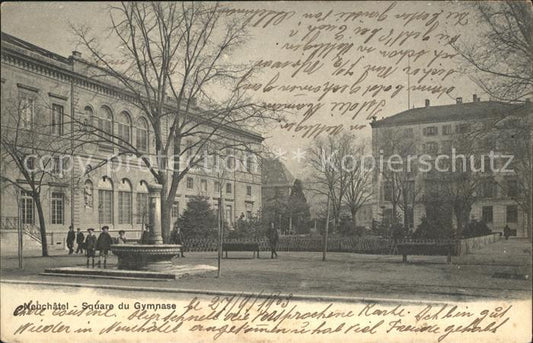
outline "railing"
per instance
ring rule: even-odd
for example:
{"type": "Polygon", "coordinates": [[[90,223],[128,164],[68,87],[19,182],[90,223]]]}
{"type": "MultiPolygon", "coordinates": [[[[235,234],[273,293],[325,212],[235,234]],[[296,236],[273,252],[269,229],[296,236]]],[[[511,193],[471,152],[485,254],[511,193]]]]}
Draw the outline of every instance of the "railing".
{"type": "MultiPolygon", "coordinates": [[[[397,239],[377,237],[333,237],[328,240],[328,251],[335,252],[344,252],[374,254],[397,255],[398,253],[397,245],[403,243],[440,246],[449,245],[454,245],[454,255],[462,255],[468,253],[474,248],[478,248],[491,243],[498,239],[496,234],[473,238],[465,239],[397,239]]],[[[277,246],[278,251],[301,251],[318,252],[323,250],[323,241],[321,237],[280,236],[277,246]]],[[[184,250],[189,251],[202,252],[217,251],[218,240],[214,239],[184,239],[184,250]]],[[[265,251],[269,250],[269,242],[267,238],[258,238],[254,239],[225,239],[224,242],[229,243],[257,243],[260,250],[265,251]]]]}

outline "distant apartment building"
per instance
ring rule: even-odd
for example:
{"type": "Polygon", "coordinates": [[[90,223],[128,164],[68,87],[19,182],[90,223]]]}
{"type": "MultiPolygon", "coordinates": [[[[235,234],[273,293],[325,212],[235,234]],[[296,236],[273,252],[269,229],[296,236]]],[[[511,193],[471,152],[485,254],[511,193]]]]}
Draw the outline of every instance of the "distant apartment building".
{"type": "MultiPolygon", "coordinates": [[[[465,103],[458,97],[455,104],[432,107],[427,99],[424,107],[410,109],[392,116],[371,122],[373,154],[377,162],[380,157],[384,160],[394,154],[399,154],[404,160],[409,154],[414,161],[413,170],[404,170],[400,172],[375,172],[373,186],[376,204],[374,210],[379,220],[391,221],[395,211],[400,222],[416,227],[427,213],[429,202],[445,199],[450,182],[449,173],[436,171],[434,165],[439,165],[441,170],[448,170],[453,165],[459,169],[462,165],[460,154],[474,154],[476,169],[484,169],[469,177],[477,179],[460,180],[453,186],[455,191],[462,196],[470,196],[473,200],[469,219],[483,220],[494,231],[502,231],[506,225],[517,232],[517,236],[527,236],[526,213],[520,205],[520,201],[526,200],[521,191],[518,169],[512,172],[500,171],[508,159],[502,158],[494,158],[494,170],[490,166],[490,157],[479,158],[483,155],[488,155],[492,150],[497,154],[513,154],[513,139],[519,139],[524,148],[524,155],[531,146],[532,135],[531,131],[532,107],[530,103],[510,104],[493,101],[482,101],[474,94],[472,102],[465,103]],[[422,154],[429,155],[423,166],[418,159],[422,154]],[[425,172],[428,163],[434,168],[429,172],[425,172]],[[522,129],[520,138],[512,134],[522,129]],[[474,185],[470,193],[462,189],[474,185]],[[452,148],[455,152],[457,159],[453,161],[452,148]]],[[[508,167],[518,167],[517,161],[518,155],[508,167]]],[[[457,224],[452,211],[452,226],[457,224]]]]}
{"type": "MultiPolygon", "coordinates": [[[[2,33],[1,40],[2,134],[14,130],[24,137],[32,137],[32,124],[37,122],[50,127],[49,135],[64,138],[65,144],[74,145],[78,143],[69,139],[72,127],[66,118],[71,115],[76,118],[89,118],[105,129],[150,155],[154,153],[154,137],[147,119],[131,101],[127,90],[121,88],[108,77],[95,75],[93,65],[85,60],[78,51],[67,58],[46,50],[8,34],[2,33]],[[9,118],[9,102],[25,105],[17,115],[24,116],[23,126],[16,126],[9,118]]],[[[142,223],[147,221],[148,195],[148,186],[156,181],[143,165],[133,164],[126,169],[113,162],[101,167],[101,162],[120,151],[113,144],[96,143],[87,145],[74,153],[87,165],[74,164],[73,175],[77,181],[71,182],[70,173],[64,181],[45,181],[41,192],[45,218],[48,232],[65,233],[71,224],[84,230],[90,227],[110,226],[111,230],[141,231],[142,223]]],[[[223,160],[230,165],[223,177],[215,173],[203,170],[191,170],[180,183],[172,210],[172,221],[176,220],[185,208],[188,201],[192,196],[201,195],[208,198],[213,207],[217,206],[220,193],[224,199],[224,212],[226,220],[231,224],[242,214],[249,214],[260,209],[262,198],[261,170],[255,161],[250,160],[246,168],[234,168],[250,155],[245,151],[233,148],[220,151],[220,155],[229,157],[223,160]]],[[[25,226],[38,226],[36,209],[24,179],[15,168],[2,167],[2,174],[17,182],[20,187],[12,187],[3,183],[1,203],[2,228],[14,224],[13,218],[18,216],[25,226]]],[[[259,134],[236,127],[226,127],[220,130],[220,140],[230,142],[237,137],[255,147],[259,150],[263,139],[259,134]]],[[[51,146],[39,146],[34,148],[46,150],[51,146]]],[[[163,127],[168,129],[170,123],[163,123],[163,127]]]]}

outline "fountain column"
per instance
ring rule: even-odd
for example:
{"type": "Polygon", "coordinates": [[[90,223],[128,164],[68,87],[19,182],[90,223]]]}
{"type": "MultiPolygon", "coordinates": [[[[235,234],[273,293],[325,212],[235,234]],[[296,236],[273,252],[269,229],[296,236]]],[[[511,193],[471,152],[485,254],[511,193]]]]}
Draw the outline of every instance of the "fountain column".
{"type": "Polygon", "coordinates": [[[149,195],[149,218],[151,227],[151,231],[150,244],[163,244],[162,234],[161,229],[161,192],[162,186],[158,184],[152,184],[148,185],[149,195]]]}

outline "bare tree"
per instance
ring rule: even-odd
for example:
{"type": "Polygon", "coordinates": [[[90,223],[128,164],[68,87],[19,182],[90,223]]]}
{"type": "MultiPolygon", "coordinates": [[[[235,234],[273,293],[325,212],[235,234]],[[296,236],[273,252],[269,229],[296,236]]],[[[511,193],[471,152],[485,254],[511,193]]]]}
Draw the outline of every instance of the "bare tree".
{"type": "MultiPolygon", "coordinates": [[[[531,3],[526,1],[504,1],[500,2],[476,2],[472,4],[477,15],[477,22],[480,32],[473,41],[458,42],[454,46],[467,63],[467,70],[471,78],[492,98],[506,102],[522,101],[532,96],[533,92],[533,13],[531,3]]],[[[530,238],[533,224],[533,170],[532,154],[533,146],[533,116],[530,105],[526,104],[525,109],[518,110],[525,112],[521,124],[515,128],[511,144],[508,140],[507,152],[512,153],[517,161],[516,175],[520,181],[525,196],[517,201],[526,214],[527,220],[528,234],[530,238]],[[522,141],[518,144],[514,144],[518,139],[522,141]]],[[[510,138],[503,133],[504,139],[510,138]]]]}
{"type": "Polygon", "coordinates": [[[477,15],[477,22],[479,29],[479,33],[475,35],[475,41],[456,42],[454,46],[468,63],[471,77],[482,89],[495,99],[507,102],[514,101],[530,97],[533,93],[533,16],[531,3],[524,1],[502,1],[500,2],[476,2],[472,4],[477,15]]]}
{"type": "Polygon", "coordinates": [[[345,163],[347,170],[348,176],[346,184],[346,193],[344,199],[344,203],[350,212],[354,229],[357,225],[356,217],[358,212],[370,199],[372,195],[371,184],[372,170],[364,163],[365,153],[365,146],[362,144],[356,145],[354,144],[349,162],[345,163]]]}
{"type": "MultiPolygon", "coordinates": [[[[37,93],[30,92],[13,100],[8,100],[3,103],[1,120],[2,128],[0,161],[2,171],[0,175],[3,187],[12,187],[20,195],[24,194],[32,199],[32,203],[24,206],[20,211],[18,220],[27,225],[33,225],[35,220],[34,213],[34,205],[37,213],[40,238],[42,249],[42,256],[48,256],[48,251],[46,231],[47,222],[43,208],[43,191],[52,185],[57,186],[67,191],[71,179],[70,168],[74,167],[71,157],[75,146],[70,144],[70,137],[67,133],[64,120],[63,108],[59,106],[53,106],[45,99],[40,98],[37,93]]],[[[63,224],[64,216],[64,208],[58,213],[62,218],[54,218],[58,224],[63,224]]],[[[62,201],[64,206],[67,197],[62,193],[64,197],[62,201]]]]}
{"type": "Polygon", "coordinates": [[[342,207],[348,188],[348,184],[350,175],[346,168],[343,168],[343,158],[351,154],[351,150],[353,142],[353,137],[347,134],[337,136],[329,136],[325,138],[317,138],[312,144],[307,153],[309,157],[308,164],[311,173],[309,189],[317,194],[329,197],[334,223],[334,229],[337,230],[340,222],[342,207]]]}
{"type": "Polygon", "coordinates": [[[421,185],[416,183],[417,170],[418,166],[410,161],[408,157],[416,154],[417,150],[415,140],[412,134],[401,128],[386,128],[383,137],[380,141],[380,148],[386,160],[392,162],[384,165],[383,170],[379,170],[382,176],[385,196],[392,205],[392,211],[393,221],[397,221],[399,209],[403,212],[404,227],[408,227],[409,223],[409,212],[413,209],[415,204],[422,189],[421,185]]]}
{"type": "Polygon", "coordinates": [[[132,105],[136,106],[148,121],[155,140],[155,163],[146,157],[141,149],[122,137],[94,124],[89,125],[94,137],[118,145],[120,153],[131,154],[140,158],[151,173],[156,183],[161,184],[161,217],[163,240],[168,241],[170,229],[170,211],[180,182],[190,170],[205,160],[205,150],[212,155],[215,150],[230,148],[242,148],[248,151],[258,151],[247,138],[235,134],[231,139],[226,139],[235,127],[243,128],[265,122],[272,118],[264,108],[251,101],[238,87],[239,82],[254,74],[250,65],[235,65],[230,62],[232,53],[247,40],[246,23],[222,17],[218,4],[162,2],[124,2],[111,7],[109,12],[112,24],[109,38],[117,41],[118,46],[111,51],[104,49],[102,42],[95,38],[87,27],[72,26],[81,46],[89,52],[91,57],[104,74],[130,93],[132,105]],[[117,57],[126,63],[122,65],[113,64],[117,57]]]}

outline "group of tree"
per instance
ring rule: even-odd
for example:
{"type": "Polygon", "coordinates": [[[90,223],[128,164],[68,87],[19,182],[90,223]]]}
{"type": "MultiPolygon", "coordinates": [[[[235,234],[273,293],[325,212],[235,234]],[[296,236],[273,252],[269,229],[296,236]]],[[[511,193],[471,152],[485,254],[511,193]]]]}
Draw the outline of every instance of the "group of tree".
{"type": "Polygon", "coordinates": [[[295,179],[288,193],[281,191],[277,191],[269,197],[265,197],[262,205],[261,218],[262,225],[269,226],[273,224],[281,233],[286,234],[292,233],[299,234],[306,234],[310,232],[311,224],[310,207],[304,193],[304,186],[301,180],[295,179]]]}
{"type": "Polygon", "coordinates": [[[307,152],[308,169],[310,174],[309,189],[317,195],[323,198],[330,207],[332,227],[332,232],[338,232],[344,213],[349,213],[352,228],[357,228],[357,213],[369,200],[372,194],[371,189],[372,168],[365,164],[365,145],[361,142],[357,141],[354,136],[347,134],[336,136],[330,136],[323,138],[318,138],[313,141],[307,152]]]}

